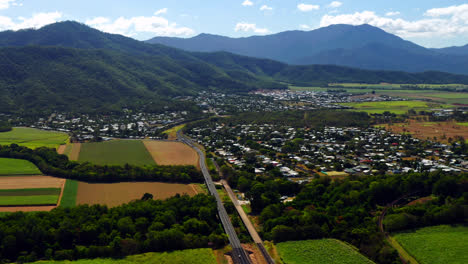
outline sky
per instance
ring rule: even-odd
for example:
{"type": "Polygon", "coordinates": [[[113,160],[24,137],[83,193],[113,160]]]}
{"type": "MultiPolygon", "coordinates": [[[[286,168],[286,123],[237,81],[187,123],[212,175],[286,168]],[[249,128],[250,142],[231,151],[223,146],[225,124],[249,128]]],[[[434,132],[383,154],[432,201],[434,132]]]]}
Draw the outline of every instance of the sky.
{"type": "Polygon", "coordinates": [[[468,0],[342,0],[338,1],[326,0],[165,0],[159,0],[81,0],[77,1],[57,0],[0,0],[0,31],[30,28],[38,28],[51,23],[68,20],[77,21],[106,32],[125,35],[140,40],[146,40],[156,36],[190,37],[203,33],[207,33],[233,37],[241,37],[271,34],[289,30],[302,30],[307,31],[334,24],[351,24],[356,25],[369,24],[426,47],[435,48],[468,45],[468,0]]]}

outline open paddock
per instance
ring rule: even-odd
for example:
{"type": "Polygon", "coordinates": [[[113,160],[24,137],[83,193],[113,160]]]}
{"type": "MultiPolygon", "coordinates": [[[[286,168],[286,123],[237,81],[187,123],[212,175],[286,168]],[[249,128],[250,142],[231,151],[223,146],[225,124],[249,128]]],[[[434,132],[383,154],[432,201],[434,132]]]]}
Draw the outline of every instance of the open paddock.
{"type": "MultiPolygon", "coordinates": [[[[150,165],[154,165],[155,163],[153,159],[143,144],[141,140],[112,140],[112,141],[93,143],[84,143],[79,146],[73,145],[72,154],[74,154],[74,150],[79,151],[79,158],[76,157],[80,162],[88,162],[99,165],[123,165],[127,164],[139,166],[150,165]]],[[[70,159],[75,160],[75,155],[70,155],[70,159]]]]}
{"type": "Polygon", "coordinates": [[[154,199],[166,199],[177,194],[187,194],[194,197],[199,191],[193,184],[178,184],[154,182],[129,182],[123,183],[99,184],[79,182],[78,186],[77,201],[76,199],[77,205],[84,204],[101,204],[113,207],[136,200],[141,199],[145,193],[149,193],[153,195],[154,199]]]}
{"type": "Polygon", "coordinates": [[[425,140],[429,139],[433,140],[435,136],[437,141],[445,143],[449,143],[448,142],[450,138],[455,139],[456,136],[461,136],[468,139],[468,130],[466,126],[458,124],[455,122],[425,122],[413,120],[409,120],[407,123],[395,124],[390,125],[388,124],[384,126],[386,130],[396,133],[410,133],[414,137],[425,140]]]}
{"type": "Polygon", "coordinates": [[[40,175],[41,171],[32,163],[30,161],[18,159],[2,158],[0,158],[0,176],[5,175],[11,176],[16,175],[40,175]]]}
{"type": "Polygon", "coordinates": [[[0,133],[0,145],[9,145],[13,143],[23,146],[31,148],[45,147],[56,148],[63,144],[67,141],[68,137],[66,133],[51,131],[46,131],[32,128],[16,127],[11,131],[0,133]]]}
{"type": "Polygon", "coordinates": [[[48,176],[6,176],[4,177],[0,177],[0,190],[21,189],[28,189],[49,188],[62,188],[65,183],[65,179],[56,178],[48,176]]]}
{"type": "Polygon", "coordinates": [[[192,165],[198,167],[198,154],[193,149],[186,145],[180,142],[153,141],[143,141],[147,149],[152,156],[155,162],[159,165],[192,165]]]}

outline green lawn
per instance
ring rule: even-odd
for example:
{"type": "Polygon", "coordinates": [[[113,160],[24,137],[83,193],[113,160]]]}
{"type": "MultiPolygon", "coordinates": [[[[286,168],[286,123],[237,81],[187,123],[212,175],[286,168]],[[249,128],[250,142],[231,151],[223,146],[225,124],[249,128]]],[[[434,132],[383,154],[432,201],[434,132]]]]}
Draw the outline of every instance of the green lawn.
{"type": "Polygon", "coordinates": [[[0,176],[3,175],[40,175],[42,174],[40,170],[32,163],[28,161],[18,159],[0,158],[0,176]]]}
{"type": "Polygon", "coordinates": [[[369,113],[382,113],[388,111],[397,114],[405,114],[408,110],[413,109],[416,111],[427,110],[431,109],[427,102],[419,101],[386,101],[384,102],[373,102],[351,103],[342,103],[342,105],[352,107],[357,111],[363,111],[369,113]]]}
{"type": "Polygon", "coordinates": [[[463,126],[468,126],[468,122],[463,122],[459,123],[456,124],[463,126]]]}
{"type": "Polygon", "coordinates": [[[60,145],[65,143],[69,136],[65,133],[50,131],[45,131],[37,129],[29,128],[13,128],[13,130],[8,132],[4,132],[0,133],[0,145],[9,145],[13,143],[31,148],[35,148],[44,146],[47,147],[56,148],[60,145]]]}
{"type": "Polygon", "coordinates": [[[60,207],[73,207],[76,205],[76,201],[78,189],[78,186],[79,182],[74,180],[66,180],[62,197],[60,204],[60,207]]]}
{"type": "Polygon", "coordinates": [[[158,253],[149,253],[137,255],[129,256],[123,259],[95,259],[89,260],[67,261],[48,261],[34,262],[37,264],[64,264],[68,263],[73,264],[132,264],[143,263],[166,264],[217,264],[216,259],[214,255],[212,250],[208,248],[204,248],[202,249],[191,249],[178,251],[158,253]]]}
{"type": "Polygon", "coordinates": [[[322,263],[327,264],[331,263],[338,264],[347,264],[374,263],[362,255],[352,247],[340,241],[333,239],[323,239],[321,240],[315,240],[293,241],[278,243],[276,246],[281,258],[285,264],[320,264],[322,263]]]}
{"type": "Polygon", "coordinates": [[[464,226],[451,226],[443,225],[441,226],[428,227],[410,231],[398,233],[393,236],[398,242],[407,251],[421,264],[461,264],[468,263],[468,227],[464,226]]]}
{"type": "Polygon", "coordinates": [[[59,188],[37,188],[33,189],[10,189],[0,190],[0,197],[9,196],[30,196],[51,195],[60,195],[61,189],[59,188]]]}
{"type": "Polygon", "coordinates": [[[48,205],[57,204],[58,199],[60,195],[38,195],[16,196],[1,196],[0,194],[0,204],[1,206],[5,206],[36,205],[48,205]]]}
{"type": "Polygon", "coordinates": [[[113,141],[94,143],[85,143],[81,145],[80,155],[78,160],[81,162],[87,161],[99,165],[125,165],[126,163],[139,166],[146,165],[154,165],[156,164],[141,140],[114,140],[113,141]]]}

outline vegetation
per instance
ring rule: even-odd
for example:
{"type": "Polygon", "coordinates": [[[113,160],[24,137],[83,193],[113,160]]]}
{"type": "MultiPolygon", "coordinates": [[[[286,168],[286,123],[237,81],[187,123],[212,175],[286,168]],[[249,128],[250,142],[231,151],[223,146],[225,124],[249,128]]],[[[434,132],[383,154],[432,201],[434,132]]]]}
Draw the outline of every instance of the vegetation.
{"type": "Polygon", "coordinates": [[[53,205],[57,204],[59,196],[57,195],[39,195],[17,196],[1,196],[0,194],[0,206],[17,206],[38,205],[53,205]]]}
{"type": "Polygon", "coordinates": [[[147,150],[142,141],[138,140],[112,140],[112,141],[93,143],[82,143],[78,161],[83,162],[91,162],[98,165],[123,165],[128,164],[140,166],[149,165],[156,165],[151,155],[147,150]]]}
{"type": "Polygon", "coordinates": [[[21,146],[25,146],[30,148],[45,147],[57,148],[61,144],[66,143],[64,142],[68,139],[68,135],[64,133],[51,131],[45,131],[37,129],[31,128],[14,127],[11,132],[6,132],[0,133],[0,145],[17,144],[21,146]]]}
{"type": "Polygon", "coordinates": [[[5,189],[0,190],[0,196],[30,196],[49,195],[58,195],[62,192],[60,188],[34,188],[32,189],[5,189]]]}
{"type": "Polygon", "coordinates": [[[110,264],[132,264],[147,263],[170,264],[215,264],[217,263],[212,249],[208,248],[202,248],[200,249],[191,249],[174,251],[170,252],[156,253],[148,253],[128,256],[122,259],[97,259],[70,261],[42,261],[36,263],[38,264],[110,264]]]}
{"type": "Polygon", "coordinates": [[[32,163],[28,161],[24,160],[14,159],[4,158],[0,158],[0,176],[3,175],[38,175],[42,174],[36,166],[32,163]]]}
{"type": "Polygon", "coordinates": [[[217,212],[216,201],[212,197],[205,195],[198,195],[191,198],[187,196],[176,196],[165,201],[155,200],[138,201],[110,209],[105,206],[94,205],[90,206],[85,205],[72,208],[57,208],[49,212],[38,212],[33,214],[17,213],[8,214],[1,217],[0,226],[0,260],[6,262],[16,261],[21,262],[29,262],[44,259],[65,260],[118,257],[148,252],[159,252],[195,248],[205,248],[209,246],[216,248],[222,247],[227,243],[227,238],[217,219],[217,212]]]}
{"type": "Polygon", "coordinates": [[[70,161],[67,156],[58,154],[55,149],[42,147],[34,150],[14,144],[7,146],[0,146],[0,157],[20,159],[28,160],[37,166],[41,172],[47,175],[63,178],[93,182],[110,182],[133,181],[152,181],[175,182],[187,183],[192,182],[203,182],[203,177],[199,171],[193,166],[156,166],[158,165],[140,167],[128,164],[121,166],[94,165],[90,163],[81,163],[70,161]]]}
{"type": "Polygon", "coordinates": [[[385,112],[389,112],[397,114],[403,114],[407,113],[410,109],[414,111],[420,111],[429,110],[429,106],[426,102],[418,101],[386,101],[384,102],[374,102],[352,103],[344,103],[341,105],[352,107],[358,111],[363,111],[369,113],[376,113],[381,114],[385,112]]]}
{"type": "Polygon", "coordinates": [[[10,123],[5,121],[1,121],[0,119],[0,132],[7,132],[12,130],[12,127],[10,123]]]}
{"type": "Polygon", "coordinates": [[[427,264],[468,263],[468,256],[465,251],[468,247],[468,227],[464,226],[448,226],[444,225],[442,226],[427,227],[411,231],[408,231],[395,234],[394,237],[420,264],[427,264]]]}
{"type": "Polygon", "coordinates": [[[78,191],[78,186],[79,182],[74,180],[66,180],[61,201],[60,202],[60,207],[74,207],[76,204],[77,195],[78,191]]]}
{"type": "Polygon", "coordinates": [[[323,239],[321,240],[314,240],[294,241],[278,243],[276,246],[282,259],[285,264],[295,264],[312,263],[316,264],[327,263],[353,264],[366,263],[374,263],[360,254],[350,246],[340,241],[332,239],[323,239]]]}

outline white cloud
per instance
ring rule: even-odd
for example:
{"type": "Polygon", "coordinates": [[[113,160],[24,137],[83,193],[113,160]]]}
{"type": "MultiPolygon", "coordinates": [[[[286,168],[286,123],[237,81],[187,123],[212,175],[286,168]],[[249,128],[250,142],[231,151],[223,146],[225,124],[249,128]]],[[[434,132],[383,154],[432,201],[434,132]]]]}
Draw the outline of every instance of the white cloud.
{"type": "Polygon", "coordinates": [[[321,8],[320,7],[319,5],[315,5],[300,3],[302,4],[298,4],[297,7],[300,11],[304,12],[308,12],[313,10],[317,10],[321,8]]]}
{"type": "Polygon", "coordinates": [[[138,33],[152,33],[158,36],[189,36],[195,33],[191,28],[185,27],[180,27],[175,23],[170,23],[167,19],[156,16],[146,17],[141,16],[129,18],[121,17],[113,21],[104,17],[98,17],[84,22],[88,25],[105,32],[124,35],[127,36],[132,36],[138,33]]]}
{"type": "Polygon", "coordinates": [[[367,24],[378,27],[386,31],[405,38],[419,37],[443,37],[454,36],[458,34],[468,34],[468,4],[455,7],[441,8],[428,10],[425,14],[428,18],[418,20],[410,21],[399,18],[382,17],[375,14],[375,12],[369,11],[357,12],[353,14],[345,14],[333,16],[331,15],[326,15],[322,17],[320,24],[321,27],[333,24],[347,24],[356,25],[367,24]]]}
{"type": "Polygon", "coordinates": [[[8,9],[10,7],[10,3],[15,6],[19,4],[14,2],[17,0],[0,0],[0,10],[4,9],[8,9]]]}
{"type": "Polygon", "coordinates": [[[242,31],[245,32],[253,31],[254,33],[261,34],[265,34],[269,33],[269,30],[265,28],[257,28],[256,24],[243,22],[241,22],[236,24],[235,29],[236,32],[242,31]]]}
{"type": "Polygon", "coordinates": [[[331,2],[328,6],[328,7],[333,8],[337,8],[341,6],[342,6],[343,3],[338,1],[335,1],[331,2]]]}
{"type": "Polygon", "coordinates": [[[253,4],[251,1],[247,0],[245,0],[242,4],[242,6],[252,6],[253,4]]]}
{"type": "Polygon", "coordinates": [[[311,29],[311,27],[307,25],[303,24],[299,26],[301,29],[307,30],[311,29]]]}
{"type": "Polygon", "coordinates": [[[396,11],[392,11],[388,12],[384,15],[389,16],[396,16],[400,15],[400,12],[396,11]]]}
{"type": "Polygon", "coordinates": [[[273,8],[266,5],[264,5],[260,7],[260,10],[263,11],[269,11],[273,10],[273,8]]]}
{"type": "Polygon", "coordinates": [[[168,10],[168,8],[164,8],[162,9],[161,9],[155,12],[154,15],[157,16],[161,14],[166,14],[168,10]]]}
{"type": "Polygon", "coordinates": [[[42,13],[34,14],[31,18],[19,17],[17,22],[16,22],[10,18],[5,16],[0,16],[0,30],[17,30],[31,28],[39,28],[44,26],[50,24],[60,21],[62,17],[62,13],[58,12],[52,12],[48,13],[42,13]]]}

